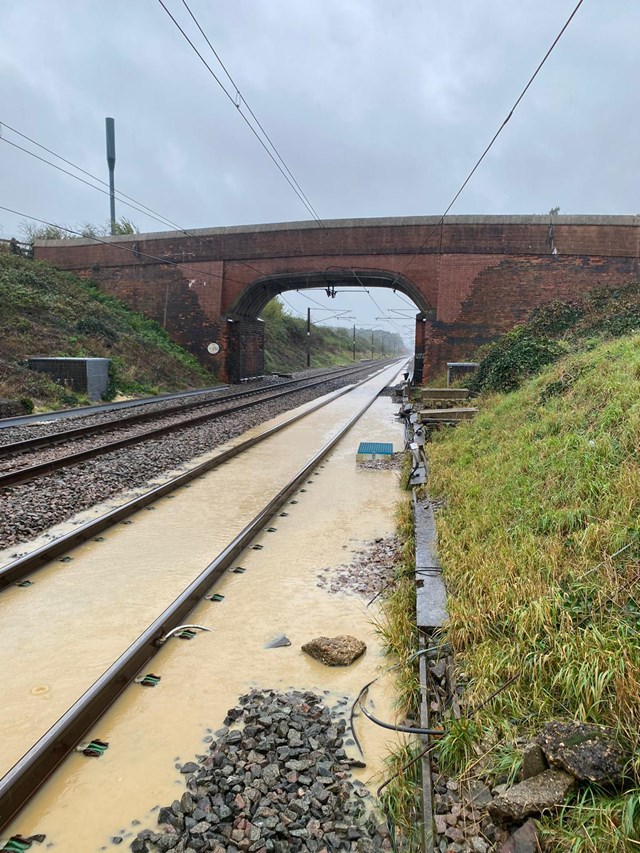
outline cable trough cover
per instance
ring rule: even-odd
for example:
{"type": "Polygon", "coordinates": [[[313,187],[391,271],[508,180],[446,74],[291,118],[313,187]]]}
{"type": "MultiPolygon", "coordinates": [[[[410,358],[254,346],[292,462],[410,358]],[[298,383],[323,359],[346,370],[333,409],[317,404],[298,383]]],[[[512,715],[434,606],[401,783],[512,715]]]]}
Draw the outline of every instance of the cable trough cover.
{"type": "Polygon", "coordinates": [[[387,458],[393,454],[393,445],[390,443],[376,442],[360,442],[355,460],[359,463],[364,461],[382,459],[387,458]]]}

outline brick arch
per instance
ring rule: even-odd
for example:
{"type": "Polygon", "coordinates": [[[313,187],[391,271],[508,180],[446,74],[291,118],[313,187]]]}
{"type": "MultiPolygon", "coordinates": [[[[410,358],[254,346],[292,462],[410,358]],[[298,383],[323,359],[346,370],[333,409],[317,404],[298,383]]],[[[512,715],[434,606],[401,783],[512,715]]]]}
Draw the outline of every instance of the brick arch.
{"type": "Polygon", "coordinates": [[[333,266],[318,271],[282,273],[259,277],[251,283],[241,292],[229,311],[228,315],[256,319],[269,302],[276,296],[289,291],[332,286],[340,287],[391,288],[404,294],[414,303],[417,311],[425,314],[434,310],[435,306],[430,305],[425,295],[414,282],[402,275],[389,270],[364,268],[357,269],[333,266]]]}
{"type": "Polygon", "coordinates": [[[604,285],[617,285],[640,276],[640,216],[543,216],[399,217],[324,221],[323,229],[315,222],[294,222],[115,236],[101,240],[83,239],[35,242],[35,257],[94,279],[102,289],[159,322],[169,334],[224,380],[263,372],[262,324],[257,318],[262,305],[285,290],[327,283],[328,277],[340,286],[354,283],[354,272],[370,287],[389,286],[392,282],[416,304],[416,378],[434,378],[449,361],[467,360],[477,346],[492,340],[528,315],[534,306],[556,299],[565,299],[604,285]],[[206,344],[216,341],[221,347],[217,355],[209,354],[206,344]]]}

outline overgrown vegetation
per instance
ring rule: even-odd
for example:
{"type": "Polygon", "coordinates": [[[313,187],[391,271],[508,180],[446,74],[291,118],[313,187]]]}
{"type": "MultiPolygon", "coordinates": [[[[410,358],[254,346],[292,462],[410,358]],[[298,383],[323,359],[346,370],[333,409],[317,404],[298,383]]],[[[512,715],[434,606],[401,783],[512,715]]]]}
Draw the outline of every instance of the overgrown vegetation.
{"type": "Polygon", "coordinates": [[[537,373],[544,366],[555,361],[573,349],[592,346],[603,339],[615,338],[640,329],[640,283],[630,283],[618,288],[604,288],[587,293],[572,301],[556,301],[535,309],[528,322],[505,335],[494,344],[481,349],[476,360],[480,360],[480,367],[469,386],[473,392],[490,391],[511,391],[518,387],[524,379],[537,373]]]}
{"type": "MultiPolygon", "coordinates": [[[[306,321],[286,313],[279,299],[273,299],[263,311],[261,317],[265,322],[265,371],[270,372],[300,370],[306,366],[306,348],[307,332],[306,321]]],[[[313,324],[311,332],[311,367],[330,366],[334,364],[343,364],[353,360],[353,334],[351,329],[333,327],[313,324]]],[[[405,348],[399,334],[381,331],[375,331],[373,339],[374,358],[403,352],[405,348]]],[[[356,329],[356,359],[372,358],[371,331],[356,329]]]]}
{"type": "Polygon", "coordinates": [[[192,355],[173,343],[158,324],[127,308],[123,303],[102,293],[94,283],[60,271],[44,263],[25,259],[3,252],[0,257],[0,396],[15,399],[25,398],[39,408],[68,406],[83,402],[81,398],[36,372],[27,369],[24,362],[28,356],[44,355],[48,356],[107,357],[112,359],[111,393],[125,395],[152,394],[213,384],[215,378],[202,367],[192,355]]]}
{"type": "MultiPolygon", "coordinates": [[[[37,240],[54,240],[75,238],[79,236],[89,238],[102,237],[111,235],[111,227],[110,220],[100,224],[86,222],[72,226],[45,225],[23,221],[20,226],[22,234],[28,242],[32,243],[37,240]]],[[[139,228],[127,218],[123,216],[116,220],[114,230],[115,235],[121,235],[139,233],[139,228]]]]}
{"type": "Polygon", "coordinates": [[[477,419],[436,435],[429,449],[430,471],[429,494],[447,502],[438,517],[439,553],[447,579],[450,622],[447,634],[455,653],[459,678],[464,685],[463,708],[478,707],[497,690],[496,696],[471,719],[463,733],[451,726],[438,751],[450,771],[491,779],[515,773],[518,768],[517,738],[533,736],[550,719],[575,719],[612,726],[635,758],[629,766],[627,787],[610,793],[583,785],[558,816],[545,816],[540,823],[548,850],[599,853],[640,849],[640,595],[640,460],[640,334],[626,334],[640,325],[638,286],[618,290],[593,294],[575,303],[540,308],[527,328],[495,346],[505,358],[502,376],[509,377],[506,353],[531,332],[539,340],[573,342],[575,351],[546,366],[530,368],[540,372],[512,393],[485,395],[477,419]]]}

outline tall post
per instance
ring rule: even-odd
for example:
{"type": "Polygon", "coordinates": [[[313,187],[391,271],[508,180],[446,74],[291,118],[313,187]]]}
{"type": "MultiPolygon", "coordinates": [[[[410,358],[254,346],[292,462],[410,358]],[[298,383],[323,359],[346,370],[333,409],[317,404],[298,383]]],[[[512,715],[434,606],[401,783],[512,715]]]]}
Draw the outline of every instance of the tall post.
{"type": "Polygon", "coordinates": [[[307,322],[306,357],[306,365],[308,369],[311,364],[311,351],[310,347],[311,325],[311,310],[308,306],[307,313],[307,322]]]}
{"type": "Polygon", "coordinates": [[[114,119],[110,117],[105,118],[106,132],[106,150],[109,173],[110,214],[111,234],[114,235],[116,231],[115,206],[114,174],[116,157],[115,150],[115,138],[114,119]]]}
{"type": "Polygon", "coordinates": [[[354,323],[353,330],[353,359],[355,362],[356,356],[356,327],[354,323]]]}
{"type": "Polygon", "coordinates": [[[384,333],[381,333],[381,354],[383,358],[385,354],[384,341],[384,333]]]}
{"type": "Polygon", "coordinates": [[[371,359],[375,358],[374,357],[374,333],[372,329],[371,336],[371,359]]]}

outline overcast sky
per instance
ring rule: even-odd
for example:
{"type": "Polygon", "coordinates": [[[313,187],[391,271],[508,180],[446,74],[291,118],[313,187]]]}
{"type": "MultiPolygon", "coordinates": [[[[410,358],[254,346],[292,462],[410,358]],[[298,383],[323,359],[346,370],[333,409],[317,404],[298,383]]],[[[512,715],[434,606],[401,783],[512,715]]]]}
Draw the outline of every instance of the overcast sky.
{"type": "MultiPolygon", "coordinates": [[[[571,12],[574,0],[192,0],[189,4],[244,95],[322,218],[441,214],[571,12]]],[[[0,120],[105,179],[104,116],[116,118],[116,186],[186,228],[298,220],[310,216],[156,0],[1,0],[0,5],[0,120]]],[[[564,213],[636,214],[640,207],[639,139],[640,4],[635,0],[586,0],[490,154],[451,212],[459,214],[545,213],[555,205],[564,213]]],[[[71,225],[108,219],[108,197],[0,142],[0,204],[50,221],[71,225]]],[[[330,306],[352,308],[361,324],[386,325],[368,297],[342,294],[330,306]]],[[[180,0],[164,0],[203,52],[208,50],[180,0]]],[[[130,217],[142,231],[163,230],[160,224],[119,204],[117,214],[130,217]]],[[[0,211],[0,237],[19,236],[20,217],[0,211]]],[[[375,297],[384,308],[403,306],[388,290],[375,297]]],[[[289,294],[289,303],[302,313],[309,303],[301,294],[289,294]]],[[[2,138],[33,148],[3,126],[2,138]]],[[[216,72],[223,73],[210,53],[206,54],[216,72]]]]}

